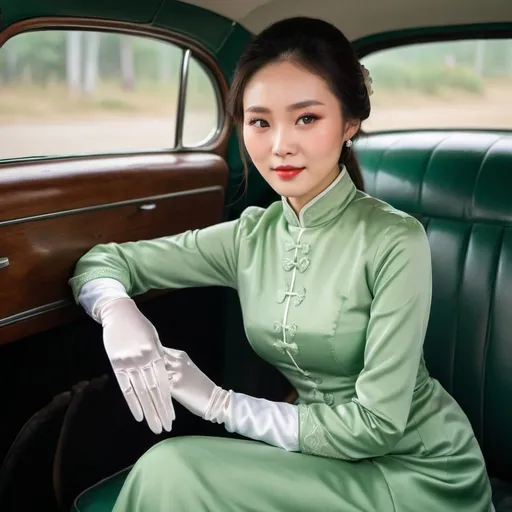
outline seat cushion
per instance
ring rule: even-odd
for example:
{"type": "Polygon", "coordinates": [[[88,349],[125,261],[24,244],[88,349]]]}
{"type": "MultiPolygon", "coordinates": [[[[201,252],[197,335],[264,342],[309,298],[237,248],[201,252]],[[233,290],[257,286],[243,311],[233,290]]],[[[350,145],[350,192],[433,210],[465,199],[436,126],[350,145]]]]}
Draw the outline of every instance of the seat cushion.
{"type": "Polygon", "coordinates": [[[131,468],[131,466],[101,481],[84,491],[78,496],[73,505],[72,512],[104,512],[111,511],[127,476],[131,468]]]}
{"type": "Polygon", "coordinates": [[[512,484],[503,481],[498,479],[492,479],[491,481],[493,492],[493,502],[495,506],[497,512],[512,512],[512,484]]]}

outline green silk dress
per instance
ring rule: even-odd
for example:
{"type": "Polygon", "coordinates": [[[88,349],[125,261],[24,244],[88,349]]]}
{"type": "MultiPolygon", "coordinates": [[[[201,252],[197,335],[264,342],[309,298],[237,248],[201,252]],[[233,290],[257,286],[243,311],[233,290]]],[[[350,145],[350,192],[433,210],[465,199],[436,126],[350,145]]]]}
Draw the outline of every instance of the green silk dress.
{"type": "Polygon", "coordinates": [[[313,512],[493,512],[490,485],[483,457],[469,421],[457,403],[428,372],[423,359],[423,345],[431,302],[431,255],[424,227],[414,218],[356,189],[348,173],[344,170],[329,188],[306,205],[297,216],[285,198],[266,208],[248,207],[238,220],[155,240],[97,245],[80,259],[70,283],[76,300],[82,285],[95,277],[110,277],[122,282],[131,297],[153,289],[222,285],[235,288],[239,294],[247,337],[256,353],[279,369],[298,391],[299,452],[291,452],[255,441],[193,436],[169,439],[153,446],[133,467],[116,502],[115,511],[188,512],[313,512]]]}

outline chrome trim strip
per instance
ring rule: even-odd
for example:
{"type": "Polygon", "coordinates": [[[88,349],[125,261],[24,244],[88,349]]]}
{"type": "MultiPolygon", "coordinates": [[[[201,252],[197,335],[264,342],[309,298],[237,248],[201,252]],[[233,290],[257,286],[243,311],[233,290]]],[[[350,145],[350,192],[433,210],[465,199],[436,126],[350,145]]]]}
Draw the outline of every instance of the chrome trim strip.
{"type": "Polygon", "coordinates": [[[50,303],[28,310],[15,314],[5,318],[0,319],[0,328],[11,324],[30,319],[60,308],[73,304],[73,301],[70,299],[64,299],[50,303]]]}
{"type": "Polygon", "coordinates": [[[223,130],[227,117],[226,112],[226,107],[221,89],[220,88],[217,78],[209,66],[202,60],[200,55],[195,53],[191,49],[192,53],[191,57],[198,63],[209,79],[213,87],[216,99],[217,121],[216,127],[202,141],[197,144],[184,146],[182,137],[182,145],[180,149],[190,150],[188,151],[200,150],[205,147],[207,147],[215,141],[223,130]]]}
{"type": "Polygon", "coordinates": [[[174,149],[183,149],[183,131],[184,121],[186,102],[189,66],[191,54],[190,48],[183,53],[182,64],[180,74],[180,83],[177,113],[176,117],[175,140],[174,149]]]}
{"type": "Polygon", "coordinates": [[[77,208],[19,218],[2,221],[0,221],[0,227],[26,222],[42,220],[68,215],[106,209],[135,204],[150,202],[158,200],[191,195],[218,191],[223,192],[223,187],[217,185],[213,186],[176,192],[125,200],[116,202],[77,208]]]}

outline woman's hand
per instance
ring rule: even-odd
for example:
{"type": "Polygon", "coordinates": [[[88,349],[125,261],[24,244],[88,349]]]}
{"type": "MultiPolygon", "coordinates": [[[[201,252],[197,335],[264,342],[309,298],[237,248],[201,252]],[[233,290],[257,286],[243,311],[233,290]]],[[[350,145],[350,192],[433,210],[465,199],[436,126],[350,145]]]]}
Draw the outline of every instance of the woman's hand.
{"type": "Polygon", "coordinates": [[[155,327],[140,311],[132,298],[118,298],[107,302],[98,309],[98,317],[103,327],[103,339],[105,348],[122,392],[135,419],[140,422],[145,418],[151,430],[157,434],[161,433],[163,429],[170,432],[175,416],[171,398],[171,387],[163,360],[164,350],[155,327]]]}
{"type": "Polygon", "coordinates": [[[229,393],[218,386],[210,379],[195,365],[186,352],[174,349],[164,348],[164,357],[172,394],[173,398],[195,415],[213,422],[222,423],[229,399],[229,393]]]}
{"type": "Polygon", "coordinates": [[[249,438],[291,451],[298,451],[298,414],[296,406],[286,403],[278,403],[252,397],[244,394],[227,391],[216,385],[194,364],[186,353],[182,351],[164,348],[164,357],[166,366],[171,384],[173,397],[188,410],[204,419],[218,423],[223,423],[228,432],[235,432],[249,438]]]}

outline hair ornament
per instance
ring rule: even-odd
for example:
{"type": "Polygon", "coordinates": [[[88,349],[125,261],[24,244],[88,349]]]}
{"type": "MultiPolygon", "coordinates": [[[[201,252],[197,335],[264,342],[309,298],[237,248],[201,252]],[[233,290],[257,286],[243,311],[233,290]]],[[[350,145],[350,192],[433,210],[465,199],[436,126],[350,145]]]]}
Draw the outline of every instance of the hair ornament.
{"type": "Polygon", "coordinates": [[[367,89],[368,95],[371,96],[374,92],[372,87],[373,81],[368,70],[365,66],[361,64],[361,69],[364,79],[364,83],[367,89]]]}

